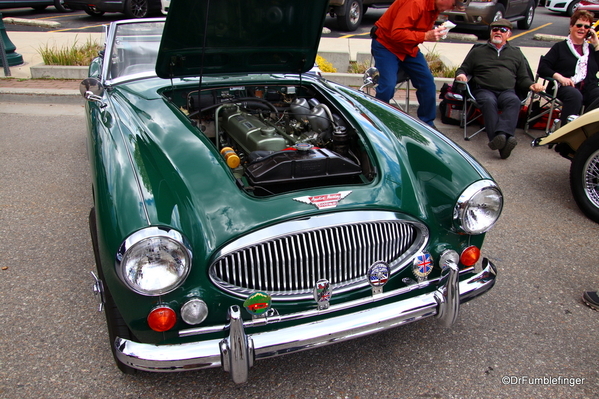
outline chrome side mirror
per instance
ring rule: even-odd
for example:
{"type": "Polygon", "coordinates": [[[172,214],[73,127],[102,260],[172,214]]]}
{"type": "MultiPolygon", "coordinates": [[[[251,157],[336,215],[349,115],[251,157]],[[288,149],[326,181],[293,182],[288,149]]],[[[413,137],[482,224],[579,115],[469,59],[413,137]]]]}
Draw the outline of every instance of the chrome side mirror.
{"type": "Polygon", "coordinates": [[[98,102],[102,109],[108,105],[102,101],[102,95],[104,91],[104,88],[98,79],[89,77],[83,80],[80,85],[80,93],[86,100],[94,102],[98,102]]]}
{"type": "Polygon", "coordinates": [[[364,72],[363,79],[363,84],[360,88],[361,92],[364,88],[371,89],[369,88],[374,88],[378,86],[378,83],[380,74],[377,68],[375,67],[370,67],[364,72]]]}

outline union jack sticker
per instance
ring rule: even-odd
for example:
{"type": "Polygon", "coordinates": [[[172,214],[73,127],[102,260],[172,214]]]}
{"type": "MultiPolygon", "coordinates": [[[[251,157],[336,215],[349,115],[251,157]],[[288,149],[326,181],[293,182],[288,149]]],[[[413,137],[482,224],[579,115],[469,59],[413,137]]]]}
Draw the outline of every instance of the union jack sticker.
{"type": "Polygon", "coordinates": [[[416,256],[413,263],[412,270],[415,276],[419,278],[424,278],[428,276],[431,272],[433,268],[433,261],[432,257],[427,251],[416,256]]]}

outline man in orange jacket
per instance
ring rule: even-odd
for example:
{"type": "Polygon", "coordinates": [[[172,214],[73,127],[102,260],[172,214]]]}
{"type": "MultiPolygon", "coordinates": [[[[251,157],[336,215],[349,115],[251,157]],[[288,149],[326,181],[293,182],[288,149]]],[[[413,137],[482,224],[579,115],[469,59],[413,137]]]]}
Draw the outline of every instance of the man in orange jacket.
{"type": "Polygon", "coordinates": [[[442,27],[433,28],[434,23],[441,12],[454,8],[457,2],[460,7],[462,3],[458,0],[400,0],[394,2],[376,23],[371,32],[372,42],[371,50],[380,74],[379,81],[376,91],[376,98],[386,102],[390,101],[394,94],[398,70],[403,69],[409,76],[412,84],[415,88],[419,106],[417,113],[419,119],[434,127],[434,120],[436,116],[436,90],[434,79],[426,61],[418,46],[425,41],[438,41],[446,35],[448,30],[442,27]]]}

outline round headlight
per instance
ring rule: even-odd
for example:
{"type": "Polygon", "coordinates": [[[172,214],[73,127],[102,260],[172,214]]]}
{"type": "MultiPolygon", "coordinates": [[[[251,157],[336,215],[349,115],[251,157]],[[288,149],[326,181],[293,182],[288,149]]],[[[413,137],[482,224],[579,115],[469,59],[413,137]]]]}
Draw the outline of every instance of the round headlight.
{"type": "Polygon", "coordinates": [[[151,227],[132,234],[121,246],[117,255],[117,273],[123,282],[133,291],[140,294],[150,296],[157,296],[171,292],[181,285],[189,273],[191,266],[192,254],[182,235],[174,230],[151,227]]]}
{"type": "Polygon", "coordinates": [[[454,220],[460,230],[469,234],[480,234],[489,230],[497,221],[501,213],[503,205],[503,197],[501,192],[495,183],[489,180],[482,180],[474,183],[464,190],[457,202],[454,209],[454,220]]]}

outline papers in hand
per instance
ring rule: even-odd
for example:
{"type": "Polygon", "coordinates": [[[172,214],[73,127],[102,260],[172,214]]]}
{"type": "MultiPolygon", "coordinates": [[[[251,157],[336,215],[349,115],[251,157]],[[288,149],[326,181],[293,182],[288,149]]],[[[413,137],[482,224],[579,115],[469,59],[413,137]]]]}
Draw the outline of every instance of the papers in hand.
{"type": "Polygon", "coordinates": [[[446,31],[446,32],[442,39],[446,39],[447,35],[447,34],[452,28],[456,27],[456,25],[450,21],[446,21],[439,25],[440,26],[446,31]]]}

